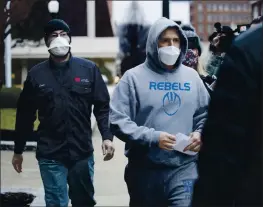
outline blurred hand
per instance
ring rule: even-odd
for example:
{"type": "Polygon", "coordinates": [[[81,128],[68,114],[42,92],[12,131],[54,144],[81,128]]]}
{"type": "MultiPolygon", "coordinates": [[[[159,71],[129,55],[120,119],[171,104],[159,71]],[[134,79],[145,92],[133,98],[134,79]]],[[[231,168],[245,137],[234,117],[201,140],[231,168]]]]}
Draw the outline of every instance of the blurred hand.
{"type": "Polygon", "coordinates": [[[107,161],[112,159],[114,155],[115,149],[111,140],[104,140],[102,144],[102,149],[104,157],[104,161],[107,161]]]}
{"type": "Polygon", "coordinates": [[[188,151],[198,152],[200,151],[201,143],[201,133],[197,132],[194,132],[190,134],[190,138],[191,144],[187,146],[184,150],[184,152],[190,150],[188,151]]]}
{"type": "Polygon", "coordinates": [[[14,154],[12,159],[12,163],[13,167],[16,171],[17,173],[21,173],[22,172],[22,168],[23,156],[22,154],[14,154]]]}
{"type": "Polygon", "coordinates": [[[165,132],[161,132],[159,139],[159,147],[162,149],[171,151],[169,150],[173,150],[173,148],[176,142],[176,138],[175,136],[165,132]]]}

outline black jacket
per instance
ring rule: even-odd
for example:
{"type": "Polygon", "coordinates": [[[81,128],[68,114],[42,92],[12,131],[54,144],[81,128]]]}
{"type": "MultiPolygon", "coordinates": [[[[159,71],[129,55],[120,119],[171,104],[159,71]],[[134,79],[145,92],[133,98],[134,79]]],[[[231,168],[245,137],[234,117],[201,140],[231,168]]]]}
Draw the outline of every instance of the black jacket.
{"type": "Polygon", "coordinates": [[[212,95],[213,91],[212,87],[209,86],[214,83],[216,80],[213,76],[208,75],[206,76],[200,75],[200,77],[202,80],[210,96],[212,95]]]}
{"type": "Polygon", "coordinates": [[[23,152],[27,137],[31,135],[33,124],[36,118],[36,111],[38,111],[38,117],[40,124],[37,133],[39,140],[36,155],[38,159],[41,158],[52,159],[61,161],[68,160],[78,160],[89,156],[93,151],[91,121],[92,105],[94,105],[94,112],[102,138],[112,140],[113,136],[109,130],[108,120],[109,114],[109,93],[99,70],[93,62],[83,59],[71,57],[69,61],[63,65],[55,64],[51,59],[41,63],[32,68],[29,72],[19,99],[17,106],[16,126],[15,153],[20,154],[23,152]]]}
{"type": "Polygon", "coordinates": [[[192,207],[243,206],[262,206],[263,202],[262,180],[263,173],[262,168],[263,164],[262,119],[262,75],[263,33],[262,24],[260,27],[252,28],[237,38],[229,52],[226,55],[223,63],[219,70],[217,82],[210,104],[208,114],[208,118],[203,131],[203,145],[199,155],[198,166],[199,178],[195,184],[192,207]]]}

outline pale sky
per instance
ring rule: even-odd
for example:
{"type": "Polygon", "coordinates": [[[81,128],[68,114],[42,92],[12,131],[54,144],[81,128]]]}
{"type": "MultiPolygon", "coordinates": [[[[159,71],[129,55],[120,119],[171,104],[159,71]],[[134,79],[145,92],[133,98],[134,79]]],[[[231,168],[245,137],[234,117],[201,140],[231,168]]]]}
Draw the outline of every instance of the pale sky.
{"type": "MultiPolygon", "coordinates": [[[[190,21],[190,8],[189,2],[185,1],[181,2],[177,2],[171,1],[170,4],[170,19],[181,21],[183,22],[181,23],[189,23],[190,21]]],[[[162,15],[162,1],[138,1],[141,7],[144,11],[145,16],[145,20],[151,24],[161,17],[162,15]]],[[[113,8],[112,14],[113,12],[113,22],[120,23],[123,21],[126,15],[125,14],[127,7],[130,5],[131,1],[113,1],[112,10],[113,8]]]]}

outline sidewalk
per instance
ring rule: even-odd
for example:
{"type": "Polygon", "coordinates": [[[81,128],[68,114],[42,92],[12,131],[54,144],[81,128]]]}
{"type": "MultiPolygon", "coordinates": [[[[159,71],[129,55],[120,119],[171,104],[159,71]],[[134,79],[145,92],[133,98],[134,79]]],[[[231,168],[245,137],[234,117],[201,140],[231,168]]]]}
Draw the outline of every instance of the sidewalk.
{"type": "MultiPolygon", "coordinates": [[[[124,155],[124,143],[116,138],[114,140],[114,144],[116,149],[114,158],[110,161],[104,162],[101,147],[102,140],[97,127],[94,131],[93,140],[95,164],[94,182],[95,192],[95,199],[97,202],[97,206],[128,206],[129,198],[124,178],[124,170],[127,163],[127,159],[124,155]]],[[[11,160],[13,153],[12,151],[1,151],[1,192],[26,192],[34,194],[36,197],[31,206],[45,206],[43,185],[41,180],[38,166],[34,152],[24,152],[23,172],[20,174],[16,173],[12,167],[11,160]]]]}

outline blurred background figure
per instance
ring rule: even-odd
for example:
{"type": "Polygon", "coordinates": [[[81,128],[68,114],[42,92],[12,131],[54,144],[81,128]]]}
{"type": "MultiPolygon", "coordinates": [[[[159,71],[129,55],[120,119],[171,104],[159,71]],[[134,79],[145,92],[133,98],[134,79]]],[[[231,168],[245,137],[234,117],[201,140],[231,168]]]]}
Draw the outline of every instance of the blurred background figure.
{"type": "Polygon", "coordinates": [[[212,91],[212,89],[210,86],[215,80],[211,75],[210,77],[206,71],[205,70],[203,62],[202,64],[202,60],[200,57],[202,53],[201,43],[199,37],[196,33],[195,29],[192,25],[186,24],[185,24],[181,26],[188,40],[188,49],[185,56],[184,61],[181,63],[196,70],[200,76],[200,77],[203,81],[209,93],[213,92],[212,91]]]}
{"type": "Polygon", "coordinates": [[[209,60],[208,61],[206,70],[210,76],[217,76],[218,69],[222,63],[224,58],[225,53],[228,51],[235,37],[234,31],[228,26],[223,26],[218,22],[214,24],[216,31],[209,36],[209,43],[210,41],[209,49],[210,53],[211,51],[211,56],[209,60]]]}
{"type": "Polygon", "coordinates": [[[201,42],[200,43],[200,38],[197,34],[195,29],[192,25],[188,24],[185,24],[181,25],[181,27],[183,30],[188,40],[188,49],[191,49],[200,57],[202,53],[201,42]]]}
{"type": "Polygon", "coordinates": [[[117,76],[120,77],[128,70],[144,62],[146,57],[146,42],[150,25],[145,22],[144,12],[137,1],[132,1],[127,9],[127,10],[124,22],[118,26],[117,30],[117,34],[119,38],[119,52],[117,56],[116,64],[117,70],[117,76]]]}

